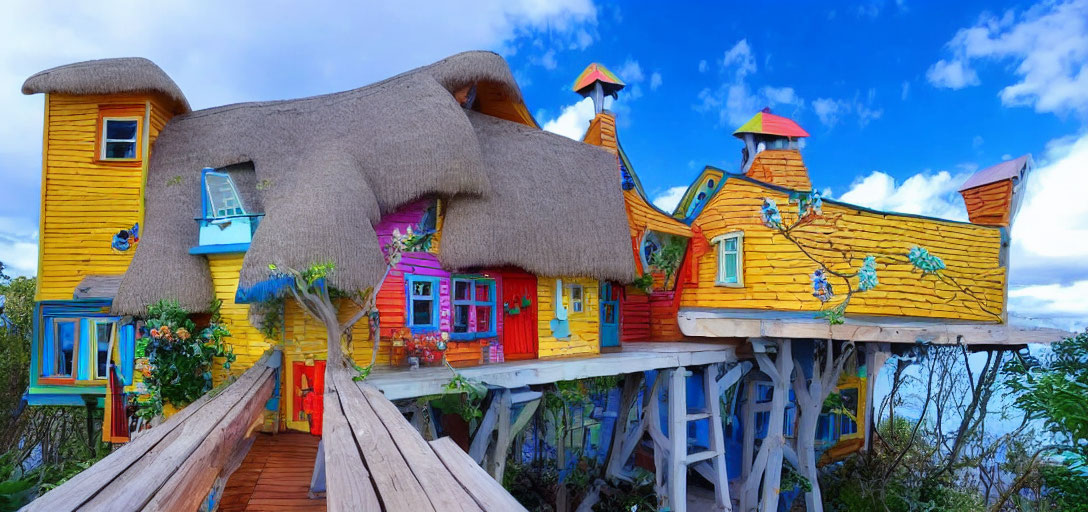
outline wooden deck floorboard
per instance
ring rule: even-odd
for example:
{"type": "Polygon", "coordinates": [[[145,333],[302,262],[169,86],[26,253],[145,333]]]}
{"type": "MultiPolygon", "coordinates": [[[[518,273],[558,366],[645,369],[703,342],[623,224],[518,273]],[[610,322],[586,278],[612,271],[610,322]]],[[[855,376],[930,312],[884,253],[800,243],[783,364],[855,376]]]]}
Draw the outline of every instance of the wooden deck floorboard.
{"type": "Polygon", "coordinates": [[[314,463],[320,438],[306,433],[296,432],[286,432],[277,435],[259,434],[244,462],[229,479],[219,509],[224,512],[326,511],[326,499],[309,500],[307,496],[314,463]]]}

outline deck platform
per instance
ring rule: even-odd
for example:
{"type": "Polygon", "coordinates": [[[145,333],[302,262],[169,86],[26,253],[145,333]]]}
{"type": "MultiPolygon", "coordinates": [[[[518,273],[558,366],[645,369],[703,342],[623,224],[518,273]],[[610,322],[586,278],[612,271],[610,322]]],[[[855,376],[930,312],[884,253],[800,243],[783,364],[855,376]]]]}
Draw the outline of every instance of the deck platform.
{"type": "MultiPolygon", "coordinates": [[[[458,370],[463,376],[491,385],[510,388],[569,380],[615,375],[683,366],[693,366],[736,361],[735,345],[727,343],[683,342],[624,342],[622,351],[585,357],[510,362],[463,368],[458,370]]],[[[451,376],[450,369],[440,366],[411,370],[399,368],[375,368],[365,382],[378,388],[390,401],[442,393],[451,376]]]]}
{"type": "Polygon", "coordinates": [[[326,508],[326,499],[309,499],[308,495],[314,463],[318,450],[319,437],[304,432],[287,432],[276,435],[257,434],[253,445],[242,464],[228,479],[219,507],[220,512],[281,511],[305,511],[324,512],[326,508]]]}

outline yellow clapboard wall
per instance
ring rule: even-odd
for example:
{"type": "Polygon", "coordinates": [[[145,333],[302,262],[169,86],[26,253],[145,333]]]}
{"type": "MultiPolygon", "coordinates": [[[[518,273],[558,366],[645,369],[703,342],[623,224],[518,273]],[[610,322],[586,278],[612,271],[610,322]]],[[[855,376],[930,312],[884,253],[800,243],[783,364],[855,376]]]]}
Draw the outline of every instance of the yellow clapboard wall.
{"type": "Polygon", "coordinates": [[[551,328],[551,320],[555,318],[556,288],[556,279],[540,277],[538,281],[538,357],[542,359],[564,357],[594,355],[600,352],[599,333],[599,299],[598,281],[591,278],[561,278],[564,289],[562,300],[568,311],[568,320],[571,334],[569,339],[558,339],[554,337],[551,328]],[[577,284],[583,287],[584,310],[578,314],[570,311],[569,285],[577,284]]]}
{"type": "MultiPolygon", "coordinates": [[[[232,334],[225,340],[233,349],[236,359],[229,373],[237,376],[253,365],[268,348],[275,342],[267,339],[258,329],[251,324],[248,317],[249,305],[234,303],[243,257],[241,253],[234,254],[213,254],[207,256],[216,299],[221,301],[220,311],[221,321],[232,334]]],[[[217,385],[225,377],[227,373],[218,365],[213,373],[213,380],[217,385]]]]}
{"type": "MultiPolygon", "coordinates": [[[[847,312],[855,314],[908,316],[986,321],[999,321],[998,317],[985,310],[1000,314],[1003,309],[1006,269],[999,265],[1001,234],[996,228],[892,214],[885,214],[825,203],[820,224],[799,229],[795,234],[812,248],[811,253],[837,271],[855,271],[867,255],[873,253],[893,253],[905,256],[914,245],[926,248],[947,263],[945,274],[970,291],[966,294],[953,285],[939,281],[933,276],[924,277],[909,264],[877,265],[879,284],[874,290],[854,295],[847,312]]],[[[812,295],[810,276],[818,266],[790,242],[761,224],[760,211],[764,197],[775,199],[787,223],[796,217],[796,205],[790,205],[786,194],[752,182],[730,178],[694,222],[708,240],[731,231],[743,230],[743,288],[716,287],[717,247],[713,245],[698,261],[698,284],[684,286],[681,307],[773,309],[791,311],[817,311],[822,303],[812,295]]],[[[829,281],[839,295],[846,293],[846,285],[833,276],[829,281]]]]}
{"type": "Polygon", "coordinates": [[[113,95],[109,96],[77,96],[48,94],[45,101],[42,190],[37,300],[71,300],[75,286],[86,275],[116,275],[125,273],[134,251],[119,252],[110,247],[113,234],[143,220],[143,184],[151,144],[172,114],[156,96],[113,95]],[[116,109],[111,114],[141,118],[139,147],[142,158],[139,163],[122,163],[99,161],[98,124],[101,108],[116,109]]]}

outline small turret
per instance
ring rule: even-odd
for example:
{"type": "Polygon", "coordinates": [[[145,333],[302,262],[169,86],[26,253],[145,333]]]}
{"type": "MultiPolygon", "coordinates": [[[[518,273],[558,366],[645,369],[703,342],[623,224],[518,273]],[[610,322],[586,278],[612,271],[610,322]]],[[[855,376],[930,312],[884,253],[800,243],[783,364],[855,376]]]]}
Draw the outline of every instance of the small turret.
{"type": "Polygon", "coordinates": [[[964,199],[971,223],[1005,227],[1010,227],[1018,210],[1023,195],[1021,191],[1024,180],[1035,166],[1031,155],[1024,155],[1018,158],[1006,161],[977,172],[966,181],[959,191],[964,199]]]}
{"type": "Polygon", "coordinates": [[[750,177],[765,182],[797,190],[810,190],[811,186],[806,167],[800,153],[800,139],[810,135],[795,122],[787,118],[772,114],[769,108],[764,109],[735,131],[732,135],[744,141],[745,145],[742,149],[741,171],[750,177]]]}
{"type": "Polygon", "coordinates": [[[616,75],[599,63],[591,63],[578,77],[574,83],[573,90],[585,97],[591,97],[593,101],[596,115],[604,111],[604,98],[610,96],[616,99],[618,91],[622,90],[626,85],[616,75]]]}

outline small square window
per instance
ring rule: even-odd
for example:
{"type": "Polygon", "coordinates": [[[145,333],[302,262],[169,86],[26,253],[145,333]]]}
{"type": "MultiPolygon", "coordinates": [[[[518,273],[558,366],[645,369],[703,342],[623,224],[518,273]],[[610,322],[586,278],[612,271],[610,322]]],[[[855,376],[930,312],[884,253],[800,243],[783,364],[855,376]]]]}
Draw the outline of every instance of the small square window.
{"type": "Polygon", "coordinates": [[[437,278],[419,277],[409,275],[407,287],[408,296],[408,315],[410,328],[438,329],[437,300],[437,278]]]}
{"type": "Polygon", "coordinates": [[[45,340],[46,345],[43,350],[42,371],[41,376],[46,377],[71,378],[74,374],[75,368],[76,346],[79,329],[77,319],[58,319],[53,321],[51,339],[45,340]]]}
{"type": "Polygon", "coordinates": [[[571,312],[576,313],[580,313],[584,311],[584,291],[582,285],[570,285],[569,291],[570,293],[570,302],[571,312]]]}
{"type": "Polygon", "coordinates": [[[743,232],[732,232],[715,237],[712,241],[718,245],[718,265],[716,279],[716,284],[721,286],[738,287],[743,286],[743,232]]]}
{"type": "Polygon", "coordinates": [[[106,160],[132,160],[138,158],[139,120],[134,118],[103,118],[102,136],[101,159],[106,160]]]}

